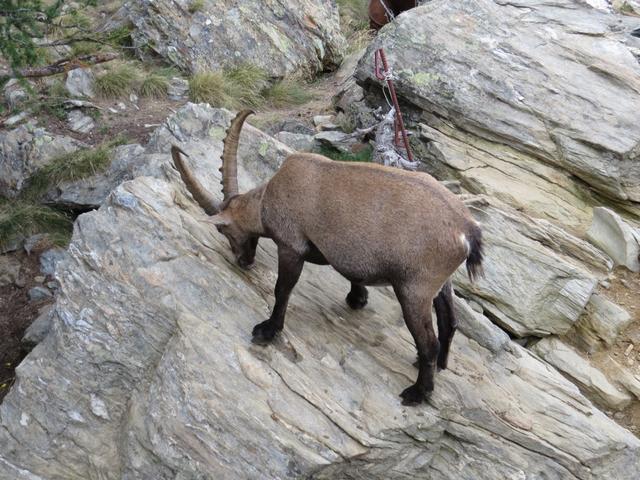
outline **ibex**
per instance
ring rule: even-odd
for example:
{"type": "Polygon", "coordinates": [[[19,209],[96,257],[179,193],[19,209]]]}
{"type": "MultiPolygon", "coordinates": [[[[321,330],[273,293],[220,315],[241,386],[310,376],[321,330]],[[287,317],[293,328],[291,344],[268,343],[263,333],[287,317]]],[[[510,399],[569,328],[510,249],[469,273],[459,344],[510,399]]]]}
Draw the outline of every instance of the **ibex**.
{"type": "Polygon", "coordinates": [[[243,194],[239,194],[237,176],[237,151],[240,132],[245,119],[253,112],[245,109],[232,122],[224,142],[221,171],[224,198],[221,204],[199,183],[185,163],[177,146],[171,148],[175,165],[192,196],[211,218],[210,222],[228,239],[239,266],[246,269],[252,267],[259,237],[271,238],[276,244],[278,253],[278,274],[275,290],[275,305],[269,319],[255,326],[252,333],[254,343],[267,344],[282,330],[289,297],[299,278],[305,262],[331,266],[352,283],[346,301],[351,308],[360,309],[366,305],[368,297],[366,285],[391,285],[401,305],[405,322],[417,345],[419,374],[416,383],[400,393],[405,405],[417,405],[433,392],[435,367],[446,368],[450,344],[457,326],[453,310],[450,277],[464,260],[472,280],[481,271],[482,253],[481,230],[463,203],[431,176],[425,173],[408,172],[375,164],[333,161],[317,154],[303,153],[291,154],[268,182],[243,194]],[[431,301],[435,303],[439,332],[436,339],[431,318],[431,301]]]}

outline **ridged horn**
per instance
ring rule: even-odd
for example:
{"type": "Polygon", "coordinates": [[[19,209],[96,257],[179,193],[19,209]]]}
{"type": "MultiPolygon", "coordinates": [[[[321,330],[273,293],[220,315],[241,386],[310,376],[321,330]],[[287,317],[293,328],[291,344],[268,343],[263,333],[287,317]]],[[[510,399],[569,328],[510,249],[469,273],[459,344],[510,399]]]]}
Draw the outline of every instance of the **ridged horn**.
{"type": "Polygon", "coordinates": [[[224,200],[226,201],[238,194],[237,163],[237,154],[239,138],[242,127],[247,117],[255,112],[251,110],[247,109],[238,113],[236,117],[232,120],[231,124],[226,133],[222,157],[222,165],[220,168],[222,175],[222,181],[224,200]]]}
{"type": "Polygon", "coordinates": [[[210,216],[217,214],[220,210],[220,206],[211,193],[206,190],[195,177],[184,161],[181,155],[188,157],[188,155],[178,147],[174,145],[170,148],[174,164],[179,172],[182,179],[188,190],[196,201],[204,210],[210,216]]]}

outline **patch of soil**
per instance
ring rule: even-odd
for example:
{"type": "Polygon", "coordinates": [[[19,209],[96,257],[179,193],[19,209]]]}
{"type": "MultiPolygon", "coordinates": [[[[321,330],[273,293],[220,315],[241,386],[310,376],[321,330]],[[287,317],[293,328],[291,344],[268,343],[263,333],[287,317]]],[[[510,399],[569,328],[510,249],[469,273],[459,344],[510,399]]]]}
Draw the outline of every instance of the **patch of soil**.
{"type": "Polygon", "coordinates": [[[270,126],[283,120],[288,119],[297,120],[314,130],[313,117],[319,115],[335,114],[331,102],[332,97],[338,90],[340,82],[336,80],[334,74],[327,74],[320,77],[311,84],[305,86],[305,88],[313,97],[310,101],[301,105],[297,105],[280,108],[274,108],[266,107],[259,109],[253,117],[249,117],[247,122],[256,127],[264,131],[269,130],[270,126]]]}
{"type": "Polygon", "coordinates": [[[21,277],[24,281],[22,286],[12,285],[0,287],[0,403],[8,392],[15,379],[15,369],[32,348],[20,342],[25,331],[38,315],[39,310],[48,304],[52,303],[52,300],[45,300],[38,302],[30,302],[28,295],[29,289],[40,284],[35,281],[35,277],[40,276],[39,252],[32,252],[30,256],[23,252],[11,253],[22,263],[21,277]]]}
{"type": "MultiPolygon", "coordinates": [[[[610,356],[627,371],[640,380],[640,275],[623,268],[617,268],[611,278],[611,283],[609,289],[602,289],[601,293],[617,304],[624,308],[631,315],[632,320],[628,326],[618,337],[614,345],[603,351],[595,353],[590,359],[592,364],[603,372],[607,377],[615,382],[615,374],[610,373],[608,365],[610,356]]],[[[636,399],[624,411],[614,413],[606,412],[620,424],[634,433],[640,436],[640,400],[636,399]]]]}
{"type": "MultiPolygon", "coordinates": [[[[48,115],[46,119],[40,122],[46,125],[48,130],[53,133],[72,137],[89,145],[94,146],[121,137],[130,143],[146,144],[152,132],[158,127],[173,113],[186,103],[186,101],[174,101],[167,99],[156,99],[140,98],[134,103],[128,99],[114,100],[95,99],[91,102],[99,108],[98,113],[94,119],[96,126],[91,132],[84,134],[74,132],[69,129],[66,121],[48,115]]],[[[90,116],[95,109],[84,108],[82,112],[90,116]]]]}

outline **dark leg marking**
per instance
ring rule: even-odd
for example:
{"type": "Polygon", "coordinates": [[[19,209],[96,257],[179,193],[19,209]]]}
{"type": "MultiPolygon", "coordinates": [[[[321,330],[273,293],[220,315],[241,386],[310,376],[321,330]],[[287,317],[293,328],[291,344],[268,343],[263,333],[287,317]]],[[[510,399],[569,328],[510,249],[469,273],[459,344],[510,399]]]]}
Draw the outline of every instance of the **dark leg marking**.
{"type": "Polygon", "coordinates": [[[362,285],[351,282],[351,289],[349,293],[346,297],[346,301],[350,308],[355,309],[355,310],[364,308],[368,301],[368,292],[366,288],[362,285]]]}
{"type": "Polygon", "coordinates": [[[438,327],[439,351],[437,359],[437,367],[442,370],[447,369],[448,357],[451,343],[458,326],[457,317],[456,319],[453,303],[453,289],[450,279],[443,286],[441,290],[434,300],[434,304],[436,313],[438,327]]]}
{"type": "Polygon", "coordinates": [[[439,344],[432,325],[431,312],[432,296],[425,292],[423,284],[394,285],[394,290],[401,305],[405,322],[414,339],[418,352],[419,373],[416,383],[403,391],[400,395],[403,399],[402,405],[417,405],[433,392],[434,386],[434,378],[436,358],[438,354],[439,344]]]}
{"type": "Polygon", "coordinates": [[[278,277],[275,288],[275,304],[271,315],[269,319],[255,326],[252,333],[253,337],[251,342],[264,345],[270,342],[275,336],[279,332],[283,329],[286,310],[291,292],[299,279],[304,263],[303,256],[285,247],[278,247],[278,277]]]}

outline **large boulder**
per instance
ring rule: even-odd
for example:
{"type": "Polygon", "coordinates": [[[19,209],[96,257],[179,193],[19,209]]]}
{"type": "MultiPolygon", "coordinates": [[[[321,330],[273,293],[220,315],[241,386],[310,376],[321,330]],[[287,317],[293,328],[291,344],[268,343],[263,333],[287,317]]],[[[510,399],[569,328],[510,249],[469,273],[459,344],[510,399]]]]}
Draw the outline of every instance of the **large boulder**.
{"type": "Polygon", "coordinates": [[[536,214],[585,230],[590,218],[590,207],[597,203],[592,190],[617,202],[637,216],[640,212],[640,68],[636,56],[640,41],[629,35],[635,24],[631,18],[595,9],[580,0],[463,0],[459,1],[435,0],[403,14],[382,30],[361,61],[357,73],[358,80],[370,93],[379,92],[380,83],[374,76],[373,51],[383,46],[394,71],[396,87],[414,120],[426,124],[420,138],[425,145],[425,159],[433,169],[442,169],[460,178],[471,191],[492,194],[536,214]]]}
{"type": "Polygon", "coordinates": [[[264,69],[270,77],[282,77],[296,72],[308,75],[339,65],[342,58],[345,42],[340,29],[339,16],[335,2],[328,0],[301,0],[294,2],[267,2],[256,0],[229,1],[213,0],[203,0],[201,8],[189,10],[191,0],[145,0],[128,3],[129,17],[135,28],[133,35],[136,45],[151,49],[184,70],[192,72],[225,69],[244,64],[252,64],[264,69]]]}
{"type": "MultiPolygon", "coordinates": [[[[454,340],[449,369],[438,374],[436,390],[429,404],[414,408],[403,408],[397,394],[415,378],[415,349],[401,318],[400,307],[388,289],[372,289],[368,308],[351,312],[343,301],[350,284],[329,268],[309,265],[293,293],[283,336],[268,348],[250,344],[251,327],[268,316],[275,279],[275,247],[267,240],[260,242],[255,269],[247,273],[236,267],[226,240],[212,229],[171,166],[166,146],[177,142],[190,154],[189,161],[204,185],[219,195],[220,134],[231,120],[229,112],[191,105],[174,115],[154,136],[146,151],[150,165],[146,175],[117,186],[99,210],[79,216],[68,254],[58,263],[56,276],[61,286],[52,315],[51,331],[18,368],[16,382],[0,407],[0,478],[25,479],[230,479],[359,478],[376,479],[435,478],[565,478],[569,479],[634,478],[640,470],[640,440],[605,416],[559,373],[510,340],[484,317],[456,300],[463,331],[454,340]]],[[[254,129],[244,130],[241,140],[242,165],[239,171],[242,190],[275,172],[280,157],[261,158],[258,151],[283,151],[287,148],[254,129]]]]}

